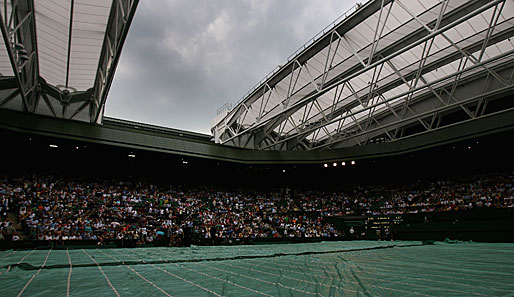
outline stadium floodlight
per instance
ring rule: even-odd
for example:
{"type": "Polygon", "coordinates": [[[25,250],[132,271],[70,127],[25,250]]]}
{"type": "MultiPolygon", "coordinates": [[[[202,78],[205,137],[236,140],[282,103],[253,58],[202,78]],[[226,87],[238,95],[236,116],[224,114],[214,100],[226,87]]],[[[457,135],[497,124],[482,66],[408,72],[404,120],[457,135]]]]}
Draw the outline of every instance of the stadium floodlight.
{"type": "Polygon", "coordinates": [[[134,155],[136,154],[128,154],[128,157],[133,158],[137,157],[134,155]]]}
{"type": "Polygon", "coordinates": [[[346,166],[346,162],[342,162],[342,166],[346,166]]]}
{"type": "Polygon", "coordinates": [[[337,165],[336,161],[335,163],[334,161],[333,166],[336,167],[337,165]]]}
{"type": "Polygon", "coordinates": [[[54,148],[58,148],[58,145],[52,144],[50,144],[49,147],[54,148]]]}
{"type": "Polygon", "coordinates": [[[328,168],[328,164],[326,162],[324,165],[325,168],[328,168]]]}
{"type": "Polygon", "coordinates": [[[356,162],[355,161],[351,161],[351,165],[355,165],[356,162]]]}

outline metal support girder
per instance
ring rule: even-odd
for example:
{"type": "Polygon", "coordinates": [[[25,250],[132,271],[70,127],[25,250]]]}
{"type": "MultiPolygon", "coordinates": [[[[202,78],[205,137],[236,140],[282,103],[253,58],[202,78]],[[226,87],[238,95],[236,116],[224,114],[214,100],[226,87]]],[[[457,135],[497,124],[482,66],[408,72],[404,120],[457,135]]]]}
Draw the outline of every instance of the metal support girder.
{"type": "MultiPolygon", "coordinates": [[[[390,53],[386,57],[379,58],[375,61],[367,66],[361,65],[360,70],[357,70],[351,73],[344,73],[331,81],[324,85],[324,89],[313,94],[305,97],[289,107],[269,118],[264,122],[255,125],[246,131],[242,131],[223,141],[227,141],[251,130],[263,129],[265,131],[271,131],[284,120],[288,117],[283,115],[290,115],[294,113],[306,104],[314,100],[338,85],[347,81],[354,77],[358,76],[362,73],[379,65],[387,60],[389,60],[410,49],[446,31],[480,13],[503,1],[494,1],[486,4],[482,3],[481,7],[470,12],[468,11],[457,17],[453,13],[451,22],[444,21],[445,26],[430,33],[426,33],[424,34],[419,32],[415,33],[425,37],[416,39],[416,41],[408,44],[403,44],[403,49],[390,53]]],[[[412,36],[408,36],[407,39],[412,39],[412,36]]],[[[399,41],[393,46],[398,46],[399,41]]]]}
{"type": "MultiPolygon", "coordinates": [[[[495,96],[500,93],[505,92],[510,92],[512,95],[512,85],[488,92],[472,97],[468,98],[457,103],[452,103],[445,106],[438,107],[438,108],[433,110],[424,112],[417,114],[411,116],[403,119],[399,122],[405,126],[410,123],[415,122],[420,118],[426,117],[430,117],[434,111],[439,113],[457,108],[459,104],[469,104],[478,102],[482,98],[486,97],[495,96]]],[[[353,136],[353,137],[334,140],[313,146],[311,149],[319,149],[325,147],[330,147],[334,148],[334,145],[347,140],[352,139],[356,139],[360,136],[365,136],[365,134],[373,133],[378,131],[386,129],[398,124],[398,122],[394,122],[394,123],[382,125],[379,126],[353,136]]],[[[399,140],[411,135],[406,136],[402,135],[394,140],[399,140]]],[[[467,120],[478,120],[481,116],[476,117],[467,120]]]]}
{"type": "Polygon", "coordinates": [[[18,88],[17,80],[16,77],[8,76],[0,76],[0,90],[4,90],[9,89],[18,88]]]}
{"type": "MultiPolygon", "coordinates": [[[[335,140],[330,140],[323,143],[313,144],[313,149],[316,149],[333,145],[340,142],[360,137],[364,137],[368,134],[374,132],[378,132],[382,133],[387,128],[391,129],[396,126],[403,126],[418,121],[423,118],[446,111],[459,109],[463,106],[477,103],[486,98],[496,96],[500,94],[514,93],[514,84],[511,82],[504,84],[498,80],[496,86],[489,83],[489,76],[487,71],[483,70],[480,78],[474,75],[462,83],[463,87],[457,87],[457,91],[461,91],[466,94],[454,99],[454,103],[449,101],[444,104],[422,112],[418,112],[412,111],[411,115],[398,119],[391,115],[388,123],[378,124],[378,120],[376,126],[348,137],[335,140]],[[477,91],[475,95],[467,97],[470,88],[475,88],[477,91]]],[[[420,95],[420,98],[413,98],[418,104],[427,103],[425,97],[431,97],[433,102],[440,102],[437,96],[437,91],[443,91],[454,86],[452,81],[444,86],[430,90],[430,92],[420,95]]],[[[514,68],[512,61],[505,71],[511,72],[514,68]]],[[[478,118],[477,116],[472,116],[470,120],[478,118]]],[[[402,135],[394,139],[396,140],[401,139],[402,135]]],[[[432,129],[425,129],[428,131],[432,129]]]]}
{"type": "Polygon", "coordinates": [[[259,111],[258,115],[256,119],[256,122],[259,122],[262,117],[266,112],[266,108],[273,93],[274,89],[273,89],[267,84],[266,84],[262,91],[262,99],[260,104],[259,111]]]}
{"type": "MultiPolygon", "coordinates": [[[[358,113],[364,112],[373,108],[378,107],[383,104],[387,104],[392,101],[398,99],[409,96],[410,93],[414,93],[422,90],[426,88],[430,90],[431,86],[438,84],[452,78],[459,76],[468,72],[472,72],[478,69],[482,69],[482,72],[489,73],[489,71],[484,69],[483,65],[491,64],[498,60],[514,55],[514,50],[507,52],[488,60],[483,61],[451,74],[412,89],[397,95],[389,98],[385,98],[380,102],[367,106],[355,112],[347,112],[344,116],[333,119],[323,124],[328,125],[336,122],[341,121],[358,113]]],[[[318,125],[302,132],[302,134],[284,138],[277,142],[283,142],[293,140],[298,141],[320,128],[318,125]]],[[[394,116],[401,122],[401,118],[397,115],[394,116]]],[[[463,104],[457,103],[457,107],[463,104]]],[[[503,86],[507,85],[501,81],[503,86]]],[[[445,104],[449,104],[449,102],[445,102],[445,104]]],[[[392,107],[388,107],[390,110],[392,107]]]]}
{"type": "Polygon", "coordinates": [[[374,34],[373,41],[371,45],[371,50],[368,59],[367,63],[368,65],[372,62],[375,55],[376,50],[380,41],[388,19],[394,3],[394,0],[388,8],[384,21],[382,23],[382,27],[381,29],[379,28],[381,23],[383,11],[385,6],[385,4],[384,0],[382,0],[380,11],[375,30],[374,29],[374,34]]]}
{"type": "MultiPolygon", "coordinates": [[[[350,17],[346,18],[329,33],[322,37],[302,51],[293,59],[289,60],[287,64],[282,67],[274,75],[263,81],[248,94],[244,98],[240,103],[245,103],[248,108],[257,100],[262,91],[262,89],[266,83],[272,86],[291,73],[294,68],[295,68],[294,63],[304,63],[316,54],[319,50],[325,46],[328,46],[331,41],[331,34],[336,33],[340,35],[344,35],[349,30],[358,24],[362,18],[372,14],[381,9],[381,5],[387,5],[394,0],[385,0],[383,4],[380,0],[375,1],[370,1],[361,7],[354,13],[354,17],[350,17]]],[[[229,126],[237,120],[233,119],[239,117],[245,111],[241,104],[237,104],[227,116],[228,121],[227,122],[229,126]]]]}
{"type": "MultiPolygon", "coordinates": [[[[431,65],[425,65],[426,58],[428,54],[429,50],[426,50],[420,59],[420,67],[415,71],[404,76],[409,77],[414,76],[418,80],[421,74],[425,72],[424,68],[426,68],[426,72],[436,69],[441,65],[453,61],[462,55],[458,52],[441,61],[437,61],[431,65]]],[[[351,91],[354,95],[359,103],[355,102],[352,106],[345,106],[335,109],[335,105],[331,106],[331,118],[335,118],[346,111],[360,104],[365,106],[358,96],[355,91],[351,91]]],[[[307,135],[315,129],[310,129],[305,131],[281,140],[281,141],[285,141],[293,139],[297,139],[307,135]]],[[[390,84],[383,86],[378,90],[375,93],[379,94],[388,90],[389,89],[397,86],[399,81],[397,81],[390,84]],[[391,87],[387,86],[391,84],[391,87]]],[[[507,34],[501,33],[499,37],[491,38],[499,41],[507,38],[513,34],[512,30],[508,30],[507,34]]],[[[480,41],[468,47],[469,51],[480,49],[484,44],[480,41]]],[[[404,83],[410,88],[412,87],[401,74],[397,73],[403,83],[404,83]]],[[[315,127],[318,128],[324,124],[328,124],[323,116],[319,121],[319,125],[315,127]]],[[[437,28],[441,21],[443,8],[434,28],[437,28]]],[[[425,42],[425,49],[427,44],[430,44],[429,47],[430,48],[433,38],[425,42]]],[[[389,59],[385,62],[391,65],[389,59]]],[[[427,127],[426,123],[422,122],[423,125],[427,127]]],[[[392,66],[393,70],[398,71],[392,66]]],[[[371,90],[370,92],[367,94],[371,94],[371,90]]]]}
{"type": "Polygon", "coordinates": [[[53,116],[60,117],[65,117],[65,112],[69,104],[79,102],[84,102],[69,118],[75,117],[78,113],[84,109],[84,104],[89,103],[91,98],[91,92],[78,92],[70,93],[49,85],[39,76],[39,63],[37,43],[34,4],[32,0],[25,0],[11,1],[9,6],[6,0],[0,8],[0,25],[4,42],[13,69],[14,77],[4,78],[3,86],[12,85],[12,80],[16,80],[16,87],[20,90],[12,93],[2,101],[1,105],[5,105],[19,95],[22,101],[23,111],[31,113],[38,113],[39,105],[45,103],[53,116]],[[62,108],[61,113],[57,113],[51,101],[56,100],[61,104],[62,108]]]}
{"type": "Polygon", "coordinates": [[[106,30],[94,84],[92,96],[93,99],[90,105],[90,122],[100,124],[102,121],[104,107],[107,97],[121,53],[122,48],[137,7],[139,0],[113,0],[110,13],[109,20],[106,30]]]}
{"type": "MultiPolygon", "coordinates": [[[[435,35],[434,38],[426,41],[423,47],[423,50],[420,58],[418,67],[414,79],[412,79],[410,85],[407,81],[390,61],[388,61],[388,64],[406,85],[410,89],[415,88],[419,81],[433,45],[435,39],[435,35]]],[[[408,12],[411,16],[414,19],[430,32],[438,29],[440,25],[443,16],[448,5],[448,1],[443,1],[441,5],[441,9],[435,26],[432,30],[425,24],[419,20],[416,15],[414,15],[402,4],[400,0],[397,0],[398,5],[408,12]]],[[[413,93],[410,93],[404,103],[400,114],[400,118],[404,117],[407,110],[410,110],[409,105],[413,95],[413,93]]],[[[428,125],[421,119],[417,120],[428,130],[428,125]]],[[[393,135],[396,137],[399,131],[399,125],[398,125],[393,135]]],[[[446,36],[444,32],[440,36],[446,36]]]]}
{"type": "MultiPolygon", "coordinates": [[[[418,68],[418,70],[404,76],[401,75],[389,61],[387,61],[396,73],[409,88],[413,86],[417,85],[417,80],[419,80],[421,73],[426,72],[422,69],[427,68],[427,72],[432,70],[437,69],[439,62],[435,63],[432,65],[425,65],[425,63],[429,50],[425,50],[426,54],[420,58],[420,65],[418,68]],[[410,77],[414,75],[416,83],[412,84],[407,83],[406,77],[410,77]]],[[[509,30],[504,30],[509,32],[501,32],[498,36],[491,39],[491,40],[495,40],[499,41],[507,38],[511,36],[513,32],[510,28],[509,30]]],[[[332,118],[339,116],[343,112],[347,109],[353,108],[355,106],[345,106],[341,108],[336,112],[335,110],[335,106],[332,106],[332,118]]],[[[484,42],[480,41],[468,47],[466,51],[478,50],[483,47],[484,42]]],[[[445,5],[443,8],[436,24],[435,28],[437,28],[440,23],[445,5]]],[[[296,135],[292,136],[295,139],[297,139],[303,135],[307,135],[309,131],[296,135]]],[[[408,101],[405,101],[404,109],[402,113],[403,115],[407,109],[409,111],[408,101]]],[[[426,128],[430,128],[428,124],[423,121],[424,120],[419,119],[420,123],[426,128]]],[[[386,85],[376,92],[374,92],[378,94],[388,89],[386,85]]],[[[495,26],[498,19],[498,14],[496,14],[495,21],[492,23],[490,23],[490,26],[495,26]]],[[[362,106],[362,101],[357,95],[355,91],[352,92],[362,106]]],[[[319,119],[320,125],[327,122],[324,121],[324,117],[319,119]]],[[[491,30],[486,30],[488,31],[487,40],[491,37],[491,30]]],[[[430,49],[433,39],[426,42],[425,47],[426,49],[426,44],[430,42],[430,49]]],[[[448,59],[443,59],[451,61],[457,58],[451,57],[448,59]]],[[[461,56],[461,52],[457,52],[457,56],[461,56]]],[[[368,95],[372,94],[371,90],[368,95]]],[[[357,103],[353,104],[357,106],[357,103]]],[[[284,142],[284,139],[280,140],[284,142]]]]}
{"type": "MultiPolygon", "coordinates": [[[[319,49],[332,43],[334,33],[341,38],[349,27],[340,25],[318,43],[313,46],[311,50],[307,52],[307,59],[303,54],[298,57],[302,61],[307,61],[314,53],[314,49],[319,49]]],[[[467,13],[480,8],[485,3],[478,1],[470,1],[462,5],[463,6],[457,11],[452,11],[443,21],[444,24],[448,24],[456,20],[467,13]]],[[[386,56],[390,53],[393,53],[402,48],[406,44],[411,43],[428,34],[424,29],[420,29],[407,37],[406,38],[405,42],[396,42],[392,45],[387,47],[384,51],[380,52],[386,56]]],[[[359,15],[364,12],[373,13],[377,11],[386,4],[392,2],[386,0],[384,4],[379,1],[374,1],[365,5],[364,8],[359,9],[359,15]]],[[[273,77],[266,81],[267,82],[272,85],[285,76],[284,72],[292,73],[291,64],[297,62],[297,59],[293,60],[284,67],[273,77]]],[[[240,104],[226,117],[231,121],[236,121],[233,119],[240,116],[241,111],[240,104]]],[[[255,95],[260,92],[256,89],[252,94],[247,97],[244,101],[247,106],[251,107],[253,101],[257,100],[255,95]]],[[[352,74],[351,73],[360,70],[357,68],[353,67],[338,77],[341,77],[352,74]]],[[[356,25],[356,19],[351,18],[343,22],[356,25]]],[[[365,65],[364,60],[361,64],[365,65]]],[[[323,83],[326,81],[323,77],[323,83]]]]}
{"type": "MultiPolygon", "coordinates": [[[[435,62],[424,66],[422,73],[426,73],[435,70],[441,66],[463,57],[459,51],[435,62]]],[[[414,70],[413,72],[403,75],[396,73],[399,79],[391,83],[382,86],[374,92],[377,94],[381,94],[401,84],[404,84],[410,87],[409,83],[407,82],[406,77],[418,76],[414,70]]],[[[345,113],[349,109],[361,104],[360,102],[356,102],[336,109],[335,103],[332,105],[330,113],[333,118],[345,113]]],[[[490,38],[491,43],[495,43],[514,36],[514,27],[499,33],[498,35],[490,38]]],[[[481,48],[484,42],[480,41],[465,48],[464,51],[468,52],[472,52],[481,48]]],[[[305,131],[292,137],[300,138],[313,130],[309,131],[305,131]]],[[[389,66],[394,70],[395,70],[394,64],[389,66]]],[[[323,119],[321,119],[319,124],[323,124],[323,119]]],[[[291,137],[284,140],[290,141],[291,137]]],[[[386,100],[385,104],[389,105],[386,100]]]]}
{"type": "MultiPolygon", "coordinates": [[[[475,63],[479,62],[484,52],[491,34],[495,27],[502,9],[503,11],[504,4],[506,0],[503,0],[495,3],[495,9],[493,15],[489,24],[488,30],[484,39],[483,46],[480,54],[480,58],[476,58],[471,54],[465,51],[461,48],[450,38],[443,31],[440,35],[455,48],[465,57],[466,57],[466,61],[469,60],[475,63]],[[498,6],[500,6],[499,11],[495,19],[495,15],[498,9],[498,6]]],[[[399,1],[401,0],[396,0],[397,3],[412,17],[424,28],[431,33],[435,31],[430,28],[420,20],[406,7],[399,1]]],[[[491,75],[496,75],[493,71],[491,75]]]]}
{"type": "MultiPolygon", "coordinates": [[[[328,75],[333,68],[332,63],[335,57],[341,42],[342,41],[348,49],[350,49],[364,67],[368,66],[373,60],[375,56],[374,53],[377,48],[388,18],[391,12],[393,1],[391,1],[391,5],[386,7],[389,1],[382,0],[379,10],[379,15],[376,26],[374,39],[371,45],[370,54],[369,58],[366,59],[366,63],[360,58],[358,54],[354,51],[344,35],[342,37],[335,28],[330,35],[330,41],[328,47],[328,52],[325,60],[324,69],[321,75],[317,77],[313,76],[309,68],[307,63],[301,64],[298,60],[294,60],[292,66],[291,76],[289,84],[287,98],[281,102],[283,102],[282,107],[287,108],[295,86],[300,73],[304,68],[307,73],[309,84],[313,86],[314,90],[314,93],[319,92],[323,89],[328,75]],[[299,70],[293,87],[291,90],[291,85],[293,82],[293,77],[295,64],[298,64],[298,68],[299,70]],[[330,57],[333,43],[337,41],[335,48],[332,52],[332,57],[330,57]],[[388,10],[384,15],[384,20],[382,20],[383,10],[388,10]],[[333,36],[337,36],[336,40],[333,36]],[[320,82],[316,82],[316,80],[320,80],[320,82]]],[[[283,119],[277,122],[279,126],[289,119],[290,114],[280,118],[283,119]]],[[[304,127],[305,125],[303,120],[300,126],[304,127]]],[[[260,121],[261,117],[260,115],[257,123],[260,121]]],[[[298,126],[293,128],[298,129],[298,126]]],[[[265,88],[263,90],[264,93],[265,88]]]]}
{"type": "Polygon", "coordinates": [[[33,113],[37,104],[39,93],[38,81],[39,77],[37,42],[35,24],[35,13],[33,0],[11,0],[10,12],[8,9],[8,0],[4,0],[4,6],[0,8],[0,27],[13,72],[18,85],[19,91],[23,104],[23,111],[33,113]]]}
{"type": "MultiPolygon", "coordinates": [[[[427,59],[435,37],[435,35],[432,39],[425,41],[425,44],[423,48],[423,52],[420,58],[419,63],[420,65],[414,73],[406,75],[410,77],[412,74],[416,77],[411,81],[410,85],[396,69],[395,71],[406,85],[411,88],[416,86],[421,74],[424,72],[425,63],[427,59]]],[[[447,1],[443,1],[441,5],[441,9],[437,20],[434,25],[434,29],[430,29],[429,32],[431,33],[438,29],[441,23],[444,14],[447,7],[447,1]]],[[[401,113],[403,117],[406,111],[409,110],[409,101],[411,100],[406,100],[402,109],[401,113]]],[[[358,96],[355,91],[351,91],[361,105],[365,106],[362,101],[358,96]]],[[[414,18],[425,28],[428,28],[428,26],[422,23],[415,15],[410,15],[414,18]]],[[[370,85],[370,90],[368,93],[368,101],[373,93],[371,86],[373,86],[372,82],[370,85]]],[[[364,62],[360,59],[355,51],[352,51],[353,55],[357,57],[364,66],[364,62]]],[[[428,128],[428,126],[423,120],[419,119],[420,123],[426,128],[428,128]]],[[[349,108],[353,108],[353,106],[346,106],[342,109],[343,111],[349,108]]],[[[490,34],[492,30],[489,29],[487,39],[491,36],[490,34]]],[[[387,62],[392,68],[394,68],[389,59],[387,62]]],[[[375,80],[375,73],[376,69],[375,67],[373,77],[373,81],[375,80]]],[[[497,23],[499,14],[499,12],[495,20],[497,23]]],[[[395,1],[403,7],[404,7],[399,1],[395,1]]],[[[496,5],[503,5],[504,2],[501,2],[496,5]]],[[[323,118],[320,118],[320,123],[323,123],[323,118]]],[[[490,26],[495,26],[496,24],[495,22],[494,24],[490,24],[490,26]]],[[[334,117],[340,115],[337,112],[334,117]]],[[[432,66],[430,70],[434,69],[432,66]]],[[[442,32],[441,35],[445,35],[442,32]]],[[[370,110],[370,116],[372,113],[370,110]]],[[[374,93],[378,93],[378,91],[374,93]]],[[[454,43],[451,44],[455,45],[454,43]]]]}
{"type": "Polygon", "coordinates": [[[20,94],[20,89],[18,88],[16,88],[7,96],[1,100],[0,101],[0,107],[1,107],[6,104],[13,100],[16,96],[20,94]]]}

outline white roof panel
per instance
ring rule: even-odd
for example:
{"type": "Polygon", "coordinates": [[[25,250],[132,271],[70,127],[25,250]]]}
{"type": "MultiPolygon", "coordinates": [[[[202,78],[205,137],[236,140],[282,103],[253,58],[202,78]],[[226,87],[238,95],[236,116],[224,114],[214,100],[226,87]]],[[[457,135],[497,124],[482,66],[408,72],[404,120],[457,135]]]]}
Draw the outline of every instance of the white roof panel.
{"type": "Polygon", "coordinates": [[[60,0],[62,1],[39,1],[35,2],[38,44],[40,55],[40,74],[49,83],[63,89],[67,88],[74,91],[83,91],[93,87],[99,59],[109,15],[111,2],[78,0],[74,2],[73,8],[70,1],[60,0]],[[71,31],[69,23],[72,18],[71,31]]]}

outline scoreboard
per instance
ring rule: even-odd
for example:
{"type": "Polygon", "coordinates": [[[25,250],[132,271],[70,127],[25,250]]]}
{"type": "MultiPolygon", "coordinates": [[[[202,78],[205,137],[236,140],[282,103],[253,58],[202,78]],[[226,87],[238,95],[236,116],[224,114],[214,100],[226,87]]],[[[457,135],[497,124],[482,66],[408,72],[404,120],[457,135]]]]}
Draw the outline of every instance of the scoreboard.
{"type": "Polygon", "coordinates": [[[377,216],[371,216],[366,218],[365,223],[365,228],[368,229],[390,229],[395,226],[400,224],[403,223],[403,217],[400,215],[381,215],[377,216]]]}

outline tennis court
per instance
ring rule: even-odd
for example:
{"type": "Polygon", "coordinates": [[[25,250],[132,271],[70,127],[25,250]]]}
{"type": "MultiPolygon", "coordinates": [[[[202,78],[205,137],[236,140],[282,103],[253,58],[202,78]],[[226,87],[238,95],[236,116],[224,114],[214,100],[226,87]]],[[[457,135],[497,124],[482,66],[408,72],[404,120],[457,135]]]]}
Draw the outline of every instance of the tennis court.
{"type": "Polygon", "coordinates": [[[195,246],[188,248],[161,248],[42,250],[0,251],[0,296],[338,296],[514,296],[514,244],[466,243],[447,243],[437,242],[433,245],[423,245],[419,242],[394,242],[352,241],[348,242],[324,242],[318,243],[233,246],[195,246]]]}

